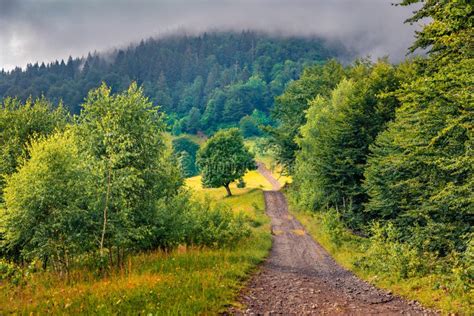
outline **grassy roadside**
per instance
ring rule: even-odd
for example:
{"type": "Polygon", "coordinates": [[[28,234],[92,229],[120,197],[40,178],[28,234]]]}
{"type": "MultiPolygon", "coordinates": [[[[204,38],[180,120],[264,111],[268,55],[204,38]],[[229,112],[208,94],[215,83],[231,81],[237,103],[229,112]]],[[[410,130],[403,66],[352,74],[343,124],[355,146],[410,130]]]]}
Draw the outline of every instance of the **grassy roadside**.
{"type": "Polygon", "coordinates": [[[439,310],[444,314],[451,314],[472,315],[474,312],[473,306],[474,296],[472,290],[462,295],[458,293],[452,293],[448,287],[442,285],[443,275],[432,274],[422,277],[413,277],[402,279],[393,274],[380,274],[362,269],[355,264],[364,255],[368,240],[345,231],[343,237],[339,239],[339,245],[335,244],[324,226],[322,216],[318,214],[306,212],[298,211],[290,209],[291,214],[301,222],[314,239],[318,241],[332,256],[338,263],[347,269],[352,271],[360,278],[370,282],[380,288],[387,289],[398,295],[411,300],[416,300],[423,304],[424,306],[439,310]]]}
{"type": "Polygon", "coordinates": [[[226,203],[236,212],[245,212],[252,227],[253,235],[231,249],[198,249],[181,247],[171,253],[157,252],[136,255],[131,257],[126,268],[121,271],[113,271],[107,278],[99,278],[89,271],[84,270],[74,271],[67,280],[49,272],[36,272],[31,274],[25,285],[15,285],[0,282],[0,314],[16,313],[21,314],[37,313],[42,314],[146,314],[150,313],[163,315],[174,314],[217,314],[234,302],[235,297],[249,273],[266,257],[271,246],[271,237],[269,231],[269,222],[264,212],[264,202],[261,188],[270,185],[253,173],[245,177],[248,181],[248,188],[235,190],[235,197],[225,198],[225,189],[202,189],[197,179],[188,180],[188,184],[192,189],[197,197],[209,196],[216,203],[226,203]]]}

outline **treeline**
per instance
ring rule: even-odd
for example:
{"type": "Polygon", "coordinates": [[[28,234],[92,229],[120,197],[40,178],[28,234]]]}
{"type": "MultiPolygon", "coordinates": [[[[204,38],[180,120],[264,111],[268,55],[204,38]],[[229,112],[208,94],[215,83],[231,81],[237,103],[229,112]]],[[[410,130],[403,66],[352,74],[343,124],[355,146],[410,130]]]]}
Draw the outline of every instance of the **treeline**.
{"type": "Polygon", "coordinates": [[[115,95],[105,84],[89,93],[79,116],[71,117],[61,106],[55,107],[44,99],[23,103],[17,99],[6,98],[0,108],[0,256],[18,263],[41,262],[45,268],[51,267],[60,272],[67,272],[76,264],[88,264],[103,271],[114,265],[122,266],[127,255],[137,251],[173,248],[180,244],[214,247],[230,245],[249,234],[249,229],[243,218],[236,216],[228,209],[194,201],[183,186],[183,179],[165,131],[164,115],[144,96],[142,90],[134,83],[125,91],[115,95]]]}
{"type": "Polygon", "coordinates": [[[343,49],[330,49],[319,39],[287,38],[274,37],[253,32],[240,33],[208,33],[198,36],[172,36],[160,39],[150,39],[125,49],[120,49],[108,54],[90,54],[85,58],[71,58],[47,64],[29,64],[24,70],[17,68],[8,72],[0,71],[0,99],[7,96],[17,97],[24,101],[30,96],[34,98],[43,96],[55,103],[62,101],[69,112],[79,114],[84,99],[89,91],[105,82],[116,92],[126,90],[133,80],[143,87],[145,95],[156,105],[169,115],[169,127],[177,134],[183,131],[193,133],[199,130],[211,132],[223,127],[235,125],[246,115],[251,115],[254,110],[259,110],[258,115],[268,115],[269,110],[273,105],[273,98],[283,92],[289,82],[297,78],[305,66],[323,61],[338,54],[342,55],[343,49]]]}
{"type": "MultiPolygon", "coordinates": [[[[429,50],[427,57],[408,60],[398,65],[391,65],[385,59],[374,63],[364,60],[360,60],[346,67],[334,61],[307,69],[299,80],[292,82],[284,94],[277,99],[274,114],[279,126],[271,129],[272,143],[279,160],[294,177],[291,194],[294,203],[302,208],[322,212],[337,212],[347,227],[371,236],[376,226],[379,235],[408,246],[396,256],[402,257],[405,249],[411,249],[417,258],[464,258],[468,270],[462,271],[465,284],[472,284],[474,205],[473,100],[474,77],[472,4],[467,1],[427,1],[409,22],[416,22],[429,17],[432,21],[419,32],[412,50],[420,48],[429,50]]],[[[405,5],[415,2],[406,0],[405,5]]]]}

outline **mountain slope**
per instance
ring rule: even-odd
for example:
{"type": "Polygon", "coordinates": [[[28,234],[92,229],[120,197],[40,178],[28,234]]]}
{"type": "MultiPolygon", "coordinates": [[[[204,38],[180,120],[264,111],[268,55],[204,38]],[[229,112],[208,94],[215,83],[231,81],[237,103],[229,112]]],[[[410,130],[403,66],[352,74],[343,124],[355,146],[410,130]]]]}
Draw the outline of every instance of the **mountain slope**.
{"type": "Polygon", "coordinates": [[[72,58],[47,64],[30,64],[24,69],[17,68],[9,72],[0,71],[0,97],[14,96],[24,99],[43,95],[54,102],[61,100],[72,113],[79,113],[82,100],[90,89],[98,86],[104,80],[115,91],[123,90],[134,80],[143,86],[146,94],[170,116],[175,129],[193,132],[200,129],[215,129],[223,125],[232,125],[256,109],[266,113],[272,105],[274,96],[281,94],[289,81],[297,78],[305,66],[324,61],[329,58],[343,55],[343,50],[339,48],[330,48],[320,39],[290,38],[283,38],[251,32],[240,33],[208,33],[197,36],[176,35],[160,39],[149,39],[138,44],[106,54],[95,53],[83,58],[72,58]]]}

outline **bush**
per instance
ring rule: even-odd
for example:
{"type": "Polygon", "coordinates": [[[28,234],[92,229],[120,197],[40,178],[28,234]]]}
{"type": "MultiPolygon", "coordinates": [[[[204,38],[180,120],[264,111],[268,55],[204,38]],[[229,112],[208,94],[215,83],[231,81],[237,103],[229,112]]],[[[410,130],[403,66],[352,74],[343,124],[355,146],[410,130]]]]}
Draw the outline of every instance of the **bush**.
{"type": "Polygon", "coordinates": [[[423,276],[433,271],[434,267],[435,259],[434,255],[430,253],[421,253],[416,249],[406,243],[400,242],[400,234],[393,224],[389,223],[383,226],[376,222],[371,229],[372,236],[369,243],[364,256],[355,263],[355,264],[363,269],[382,274],[396,275],[401,279],[417,276],[423,276]]]}
{"type": "Polygon", "coordinates": [[[472,233],[468,238],[466,250],[461,253],[454,252],[452,255],[453,260],[450,260],[453,262],[450,269],[453,275],[453,279],[450,283],[451,287],[453,291],[472,291],[474,288],[474,237],[472,233]]]}
{"type": "Polygon", "coordinates": [[[16,285],[20,283],[23,278],[23,274],[20,268],[14,264],[3,259],[0,259],[0,281],[7,281],[11,282],[16,285]]]}
{"type": "Polygon", "coordinates": [[[237,188],[245,188],[246,186],[246,184],[244,180],[242,179],[244,178],[240,178],[237,183],[237,188]]]}
{"type": "Polygon", "coordinates": [[[151,248],[158,248],[166,250],[170,250],[186,242],[186,236],[192,228],[192,220],[189,215],[190,210],[193,206],[194,201],[191,201],[191,198],[188,192],[182,191],[175,197],[162,199],[157,202],[155,220],[150,238],[152,242],[151,248]]]}
{"type": "Polygon", "coordinates": [[[4,259],[0,259],[0,282],[7,281],[14,285],[24,285],[27,281],[32,273],[36,271],[37,262],[33,261],[25,269],[15,264],[4,259]]]}
{"type": "Polygon", "coordinates": [[[241,239],[249,236],[250,230],[244,217],[240,214],[234,215],[231,210],[222,205],[212,206],[209,200],[202,202],[196,201],[190,196],[189,192],[183,190],[176,197],[161,200],[157,203],[156,220],[154,224],[150,238],[153,242],[149,245],[152,249],[160,248],[166,250],[170,250],[181,244],[192,246],[219,247],[235,245],[241,239]]]}
{"type": "Polygon", "coordinates": [[[86,251],[92,242],[94,225],[90,211],[87,207],[87,196],[85,192],[90,178],[86,164],[75,143],[75,137],[71,132],[57,133],[48,138],[43,138],[33,141],[29,147],[30,159],[23,161],[17,172],[7,178],[5,190],[5,210],[1,224],[4,235],[0,245],[7,256],[15,260],[32,260],[39,258],[54,265],[59,271],[67,270],[70,260],[74,255],[86,251]]]}
{"type": "Polygon", "coordinates": [[[191,209],[189,215],[192,228],[187,235],[187,244],[200,246],[213,247],[233,246],[242,239],[250,235],[250,229],[245,220],[244,216],[240,213],[236,215],[227,207],[223,205],[218,205],[212,208],[210,201],[206,200],[203,204],[194,204],[195,207],[191,209]]]}
{"type": "Polygon", "coordinates": [[[331,243],[335,245],[338,249],[341,246],[344,240],[345,231],[346,231],[341,219],[340,213],[332,209],[331,209],[326,212],[322,214],[321,219],[322,228],[325,233],[329,236],[331,243]]]}

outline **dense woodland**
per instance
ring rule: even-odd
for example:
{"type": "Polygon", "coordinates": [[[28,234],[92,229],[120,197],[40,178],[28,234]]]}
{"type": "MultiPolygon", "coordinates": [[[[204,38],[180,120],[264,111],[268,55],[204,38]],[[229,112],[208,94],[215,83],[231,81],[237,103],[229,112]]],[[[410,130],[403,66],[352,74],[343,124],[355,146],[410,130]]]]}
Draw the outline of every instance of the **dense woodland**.
{"type": "MultiPolygon", "coordinates": [[[[473,18],[472,5],[467,1],[427,1],[409,22],[417,22],[425,18],[434,19],[418,33],[412,51],[421,48],[429,50],[426,58],[413,58],[394,66],[384,59],[374,62],[359,60],[347,67],[335,61],[306,69],[300,79],[291,83],[283,94],[277,98],[274,113],[279,125],[268,130],[272,136],[271,143],[279,160],[294,178],[291,194],[294,203],[297,207],[318,212],[328,212],[341,219],[345,226],[366,236],[374,236],[399,245],[393,253],[378,253],[378,265],[397,261],[395,269],[405,269],[405,276],[410,273],[431,273],[440,269],[437,263],[447,260],[452,268],[456,263],[464,262],[457,271],[467,287],[472,286],[473,275],[474,179],[473,131],[474,123],[474,93],[473,18]]],[[[406,0],[404,4],[415,2],[406,0]]],[[[390,248],[386,243],[385,251],[390,248]]]]}
{"type": "Polygon", "coordinates": [[[273,37],[253,32],[240,33],[211,33],[198,36],[172,36],[160,39],[150,39],[125,49],[121,49],[105,54],[90,54],[84,58],[71,58],[47,64],[30,64],[24,69],[18,68],[8,72],[0,71],[0,98],[8,96],[17,97],[24,101],[30,96],[34,98],[44,96],[55,104],[62,100],[65,106],[71,113],[78,114],[84,99],[89,91],[104,82],[108,84],[114,92],[126,90],[133,80],[143,87],[145,95],[156,105],[169,115],[169,126],[175,133],[186,132],[194,133],[200,130],[210,132],[229,125],[236,125],[245,115],[251,115],[254,110],[260,111],[260,116],[267,115],[273,104],[274,97],[281,94],[289,81],[297,78],[305,66],[322,62],[337,55],[343,56],[343,49],[329,48],[322,40],[314,39],[273,37]]]}

